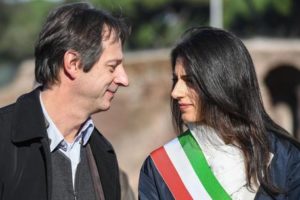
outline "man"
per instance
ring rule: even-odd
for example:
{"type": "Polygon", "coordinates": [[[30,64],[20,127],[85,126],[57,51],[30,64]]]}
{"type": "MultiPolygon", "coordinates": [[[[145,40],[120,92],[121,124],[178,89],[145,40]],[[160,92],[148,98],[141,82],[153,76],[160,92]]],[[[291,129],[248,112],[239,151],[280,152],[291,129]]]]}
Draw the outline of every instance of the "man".
{"type": "Polygon", "coordinates": [[[36,66],[35,71],[36,80],[41,86],[31,92],[20,97],[16,103],[0,109],[0,200],[65,200],[74,199],[78,200],[103,199],[120,199],[119,171],[115,153],[111,145],[96,129],[90,116],[95,113],[108,110],[112,100],[119,86],[128,86],[128,78],[123,66],[123,60],[122,45],[129,31],[123,22],[103,11],[92,8],[89,4],[83,3],[65,5],[51,12],[46,21],[39,36],[35,49],[36,66]]]}

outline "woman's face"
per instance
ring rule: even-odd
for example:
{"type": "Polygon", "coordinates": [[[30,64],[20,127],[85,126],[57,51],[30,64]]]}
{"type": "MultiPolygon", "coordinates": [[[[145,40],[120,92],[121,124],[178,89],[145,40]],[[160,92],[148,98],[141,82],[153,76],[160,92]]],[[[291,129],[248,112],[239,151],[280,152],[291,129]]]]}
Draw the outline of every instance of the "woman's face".
{"type": "Polygon", "coordinates": [[[199,121],[198,116],[197,109],[198,111],[198,99],[199,97],[197,93],[192,86],[192,77],[187,76],[183,65],[183,61],[179,58],[176,62],[175,68],[173,73],[174,87],[172,91],[171,95],[173,99],[177,100],[181,113],[181,117],[184,123],[191,123],[199,121]]]}

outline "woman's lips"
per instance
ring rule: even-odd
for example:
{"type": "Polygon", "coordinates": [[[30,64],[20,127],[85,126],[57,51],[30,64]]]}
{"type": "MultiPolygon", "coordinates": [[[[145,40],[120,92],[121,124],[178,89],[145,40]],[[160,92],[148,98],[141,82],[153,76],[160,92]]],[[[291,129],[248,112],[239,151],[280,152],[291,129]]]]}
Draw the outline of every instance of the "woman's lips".
{"type": "Polygon", "coordinates": [[[189,108],[191,105],[192,107],[192,104],[184,103],[179,103],[179,106],[180,110],[185,110],[189,108]]]}

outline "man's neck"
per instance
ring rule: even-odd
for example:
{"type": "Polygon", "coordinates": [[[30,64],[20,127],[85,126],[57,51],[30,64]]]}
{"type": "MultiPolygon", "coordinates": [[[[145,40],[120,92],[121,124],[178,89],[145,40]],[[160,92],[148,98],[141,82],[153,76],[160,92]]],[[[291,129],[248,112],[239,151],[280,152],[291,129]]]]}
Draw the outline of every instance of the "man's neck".
{"type": "Polygon", "coordinates": [[[76,136],[82,125],[87,119],[90,116],[82,110],[80,106],[68,91],[64,90],[58,86],[52,86],[51,88],[41,91],[41,97],[46,110],[48,114],[51,118],[56,126],[62,134],[64,136],[65,140],[69,142],[73,142],[73,141],[76,136]]]}

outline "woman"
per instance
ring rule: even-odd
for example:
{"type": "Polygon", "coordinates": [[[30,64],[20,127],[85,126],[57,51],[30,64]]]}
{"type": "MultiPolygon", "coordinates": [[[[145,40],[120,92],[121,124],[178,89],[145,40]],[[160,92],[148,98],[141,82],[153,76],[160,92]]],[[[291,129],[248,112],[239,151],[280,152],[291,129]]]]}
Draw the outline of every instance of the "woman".
{"type": "Polygon", "coordinates": [[[152,200],[159,199],[212,199],[216,200],[235,199],[245,200],[252,199],[261,200],[278,199],[300,199],[300,145],[296,141],[289,137],[288,133],[270,119],[263,106],[253,63],[248,51],[240,40],[232,34],[223,30],[207,27],[198,27],[187,30],[181,40],[172,51],[171,56],[173,75],[173,85],[171,102],[173,121],[180,135],[176,138],[150,154],[141,169],[139,187],[139,198],[152,200]],[[187,131],[182,133],[185,126],[187,131]]]}

